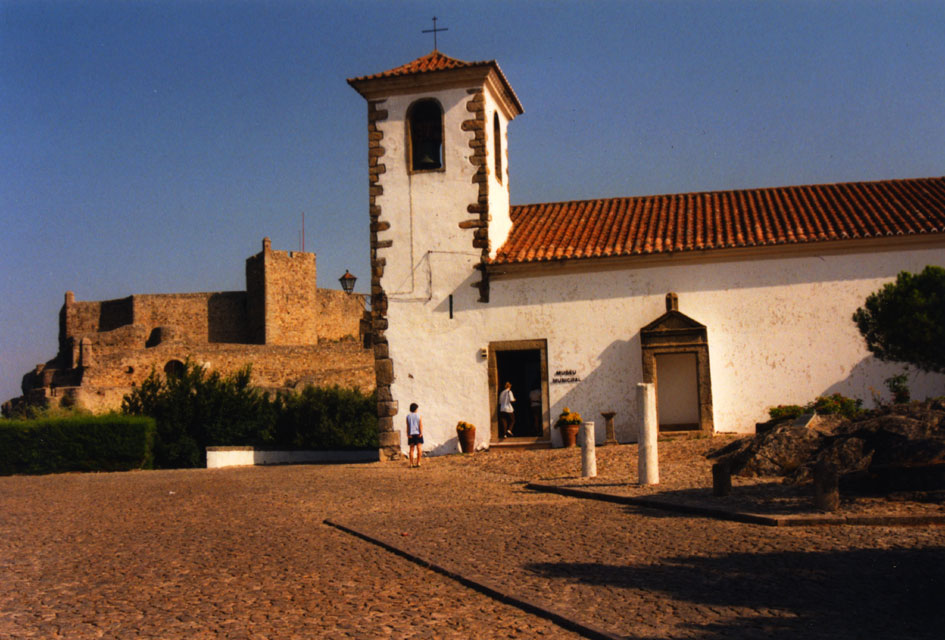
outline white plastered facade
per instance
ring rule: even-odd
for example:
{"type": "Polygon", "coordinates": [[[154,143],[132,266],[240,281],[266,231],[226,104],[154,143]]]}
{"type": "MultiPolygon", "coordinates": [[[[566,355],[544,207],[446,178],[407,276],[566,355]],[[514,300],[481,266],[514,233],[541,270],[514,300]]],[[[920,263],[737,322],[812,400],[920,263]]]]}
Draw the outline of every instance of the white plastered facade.
{"type": "MultiPolygon", "coordinates": [[[[489,387],[489,344],[510,341],[545,341],[547,358],[546,401],[543,411],[544,431],[557,446],[561,435],[549,425],[565,406],[596,422],[599,443],[604,439],[603,411],[615,411],[616,436],[619,442],[635,441],[639,410],[634,389],[643,379],[640,329],[665,313],[665,294],[678,293],[679,311],[707,327],[714,430],[718,432],[751,432],[773,404],[804,404],[817,396],[837,392],[863,399],[869,407],[873,390],[885,395],[884,379],[904,369],[871,357],[851,318],[866,297],[903,271],[918,271],[928,264],[945,265],[945,241],[917,243],[901,242],[894,248],[859,242],[785,249],[775,247],[736,252],[600,262],[586,261],[580,270],[550,264],[493,276],[490,280],[488,302],[479,302],[480,251],[472,246],[472,231],[459,227],[479,193],[469,143],[474,134],[461,126],[469,117],[470,86],[390,96],[381,105],[389,116],[377,126],[383,133],[385,172],[377,201],[390,228],[377,235],[393,244],[376,252],[386,265],[381,285],[387,296],[387,343],[395,375],[389,391],[400,409],[393,419],[395,430],[404,432],[404,418],[412,401],[419,404],[424,423],[425,451],[436,454],[457,452],[456,424],[460,419],[477,425],[477,446],[488,446],[493,436],[494,390],[489,387]],[[411,173],[407,167],[405,115],[414,100],[435,97],[444,108],[443,170],[411,173]],[[574,372],[556,380],[555,371],[574,372]]],[[[489,237],[493,256],[510,231],[507,129],[509,118],[487,88],[485,92],[486,149],[489,169],[489,237]],[[497,112],[501,122],[502,181],[496,179],[492,122],[497,112]]],[[[945,376],[913,373],[909,381],[915,398],[942,394],[945,376]]],[[[528,390],[515,390],[523,400],[528,390]]]]}

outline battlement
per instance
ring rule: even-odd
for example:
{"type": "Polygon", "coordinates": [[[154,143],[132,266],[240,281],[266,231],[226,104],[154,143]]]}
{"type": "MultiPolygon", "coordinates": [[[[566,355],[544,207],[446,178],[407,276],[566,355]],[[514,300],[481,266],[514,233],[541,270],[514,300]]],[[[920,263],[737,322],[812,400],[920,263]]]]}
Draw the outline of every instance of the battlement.
{"type": "Polygon", "coordinates": [[[318,292],[315,254],[302,252],[272,251],[269,238],[264,238],[261,252],[247,259],[246,268],[248,326],[249,342],[260,344],[285,345],[313,344],[318,342],[318,320],[312,310],[317,306],[318,292]]]}
{"type": "Polygon", "coordinates": [[[55,358],[24,376],[24,397],[54,397],[57,389],[64,388],[95,410],[116,409],[123,394],[146,377],[152,368],[165,371],[169,363],[193,358],[213,362],[215,367],[225,373],[251,362],[258,385],[282,389],[304,382],[352,384],[373,388],[373,357],[366,347],[369,324],[364,322],[365,296],[331,289],[317,289],[315,253],[272,250],[269,238],[264,238],[261,252],[246,259],[246,290],[196,293],[139,294],[103,301],[77,301],[73,291],[67,291],[60,312],[59,351],[55,358]]]}

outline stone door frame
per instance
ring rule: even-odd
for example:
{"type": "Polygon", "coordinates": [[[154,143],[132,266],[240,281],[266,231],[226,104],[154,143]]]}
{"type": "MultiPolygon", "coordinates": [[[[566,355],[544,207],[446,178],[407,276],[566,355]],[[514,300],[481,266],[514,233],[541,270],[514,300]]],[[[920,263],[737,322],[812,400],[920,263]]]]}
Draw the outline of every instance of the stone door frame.
{"type": "MultiPolygon", "coordinates": [[[[673,292],[666,295],[667,312],[641,329],[641,345],[643,382],[652,383],[658,386],[656,356],[667,354],[695,354],[696,364],[699,422],[698,432],[710,434],[714,433],[713,408],[707,332],[707,327],[678,311],[678,297],[673,292]]],[[[685,431],[668,431],[664,433],[688,433],[685,431]]]]}
{"type": "MultiPolygon", "coordinates": [[[[496,354],[500,352],[519,351],[531,351],[538,350],[540,354],[540,383],[542,398],[542,435],[533,439],[537,441],[551,441],[549,414],[550,410],[548,376],[547,339],[532,339],[528,340],[498,341],[490,342],[488,348],[488,376],[490,419],[490,442],[494,444],[499,442],[498,405],[499,385],[497,359],[496,354]]],[[[521,400],[528,401],[527,395],[521,400]]]]}

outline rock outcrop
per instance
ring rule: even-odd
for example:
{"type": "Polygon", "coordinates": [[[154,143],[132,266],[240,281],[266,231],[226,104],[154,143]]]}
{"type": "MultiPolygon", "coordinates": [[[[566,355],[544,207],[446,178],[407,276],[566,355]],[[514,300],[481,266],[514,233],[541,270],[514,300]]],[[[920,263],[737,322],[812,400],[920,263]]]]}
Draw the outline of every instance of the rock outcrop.
{"type": "Polygon", "coordinates": [[[870,491],[923,490],[945,490],[945,399],[889,406],[868,413],[864,418],[852,421],[833,416],[802,416],[797,419],[770,423],[755,436],[738,440],[721,449],[708,453],[707,457],[728,465],[733,474],[744,476],[783,476],[787,482],[804,483],[811,481],[815,465],[821,461],[829,462],[839,471],[843,488],[870,491]]]}

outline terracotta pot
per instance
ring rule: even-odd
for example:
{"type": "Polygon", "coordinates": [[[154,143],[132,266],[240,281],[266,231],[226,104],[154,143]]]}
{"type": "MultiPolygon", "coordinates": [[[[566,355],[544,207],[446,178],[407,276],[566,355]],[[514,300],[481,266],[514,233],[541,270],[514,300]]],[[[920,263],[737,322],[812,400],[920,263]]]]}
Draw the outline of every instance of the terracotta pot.
{"type": "Polygon", "coordinates": [[[562,437],[563,443],[563,447],[575,447],[578,433],[580,428],[580,424],[567,424],[559,427],[562,437]]]}
{"type": "Polygon", "coordinates": [[[473,453],[475,450],[475,428],[461,431],[457,431],[458,439],[461,447],[462,453],[473,453]]]}

